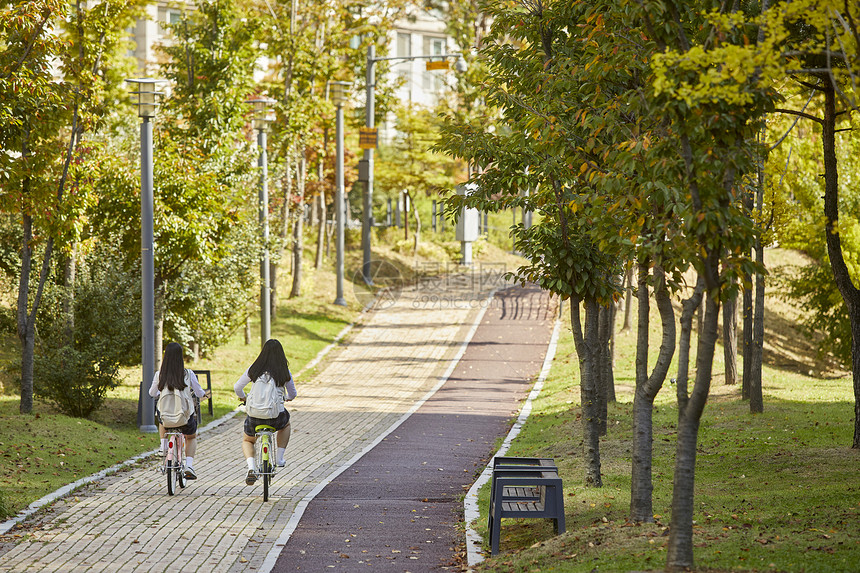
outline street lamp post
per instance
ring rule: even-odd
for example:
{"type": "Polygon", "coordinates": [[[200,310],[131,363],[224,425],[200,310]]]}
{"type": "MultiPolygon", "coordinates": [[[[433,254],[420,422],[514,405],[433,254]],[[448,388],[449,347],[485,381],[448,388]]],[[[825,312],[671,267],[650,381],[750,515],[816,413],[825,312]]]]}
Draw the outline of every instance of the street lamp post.
{"type": "Polygon", "coordinates": [[[271,107],[275,102],[271,98],[259,97],[247,101],[254,107],[253,126],[257,131],[257,142],[259,154],[258,163],[260,170],[259,209],[259,221],[262,228],[262,249],[260,267],[260,310],[261,332],[261,346],[271,338],[271,295],[269,249],[268,197],[267,182],[267,126],[273,119],[270,114],[271,107]]]}
{"type": "Polygon", "coordinates": [[[149,396],[148,390],[154,377],[155,352],[154,301],[154,217],[152,126],[150,121],[155,115],[161,93],[156,90],[157,84],[165,81],[150,78],[126,79],[137,87],[137,91],[133,92],[137,97],[138,114],[142,120],[140,129],[141,149],[141,247],[142,307],[142,377],[139,393],[137,421],[140,431],[150,433],[157,432],[154,413],[154,399],[149,396]]]}
{"type": "Polygon", "coordinates": [[[334,304],[342,306],[347,306],[343,291],[344,273],[344,220],[345,216],[344,207],[344,152],[343,105],[345,101],[347,87],[352,85],[351,82],[337,81],[330,82],[332,102],[336,105],[336,192],[335,196],[336,226],[336,255],[337,289],[334,304]]]}
{"type": "MultiPolygon", "coordinates": [[[[365,112],[366,120],[365,125],[368,130],[373,130],[375,123],[375,63],[382,61],[408,61],[422,59],[430,60],[434,59],[445,60],[449,58],[456,58],[454,68],[458,72],[464,72],[466,68],[466,62],[461,53],[457,52],[435,55],[376,57],[376,46],[372,42],[367,48],[366,81],[366,107],[365,112]]],[[[372,278],[370,274],[371,250],[372,202],[374,175],[374,151],[371,147],[364,150],[363,160],[366,164],[366,188],[363,202],[362,237],[363,262],[362,267],[362,276],[365,284],[372,285],[372,278]]]]}
{"type": "MultiPolygon", "coordinates": [[[[362,250],[363,254],[362,273],[363,280],[368,285],[372,284],[370,264],[371,255],[372,201],[374,177],[374,149],[368,147],[364,152],[363,157],[367,166],[367,177],[363,205],[362,230],[362,250]]],[[[369,130],[375,127],[375,64],[378,60],[375,56],[376,45],[372,42],[368,45],[367,52],[366,81],[366,126],[369,130]]]]}

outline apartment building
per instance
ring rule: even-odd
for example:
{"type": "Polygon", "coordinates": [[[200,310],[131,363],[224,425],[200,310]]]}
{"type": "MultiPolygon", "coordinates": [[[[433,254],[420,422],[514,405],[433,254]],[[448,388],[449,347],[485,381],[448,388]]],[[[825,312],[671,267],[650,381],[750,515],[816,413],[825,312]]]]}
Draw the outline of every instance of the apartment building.
{"type": "MultiPolygon", "coordinates": [[[[387,49],[377,51],[387,57],[398,58],[389,62],[389,72],[397,78],[395,95],[399,102],[432,109],[447,92],[446,88],[453,80],[453,70],[428,70],[426,57],[459,52],[459,48],[446,33],[444,19],[441,13],[426,10],[416,5],[406,11],[387,36],[387,49]]],[[[145,18],[138,20],[133,32],[135,46],[133,52],[142,75],[157,76],[158,53],[155,47],[169,35],[167,25],[181,21],[183,10],[192,11],[196,8],[194,0],[181,0],[168,2],[156,2],[148,5],[145,18]]],[[[393,113],[377,125],[380,141],[390,141],[395,135],[393,113]]],[[[265,61],[261,61],[256,74],[260,80],[264,76],[267,65],[265,61]]],[[[363,101],[355,103],[363,107],[363,101]]]]}

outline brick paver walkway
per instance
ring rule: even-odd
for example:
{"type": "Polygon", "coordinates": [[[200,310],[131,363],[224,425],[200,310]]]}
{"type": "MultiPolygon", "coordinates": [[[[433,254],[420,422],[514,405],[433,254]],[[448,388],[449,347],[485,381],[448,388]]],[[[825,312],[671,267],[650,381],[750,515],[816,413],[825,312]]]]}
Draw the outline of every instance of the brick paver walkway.
{"type": "Polygon", "coordinates": [[[299,503],[374,443],[439,384],[462,348],[489,289],[463,277],[428,296],[427,287],[408,290],[395,302],[386,299],[387,308],[370,311],[341,347],[328,356],[314,379],[296,379],[299,397],[290,404],[293,432],[287,454],[288,466],[277,474],[267,503],[263,503],[261,482],[252,487],[244,484],[246,468],[240,448],[241,416],[201,434],[195,464],[199,479],[170,498],[154,457],[56,503],[27,528],[11,532],[27,534],[16,545],[6,544],[0,551],[0,571],[258,571],[281,550],[283,533],[299,503]]]}

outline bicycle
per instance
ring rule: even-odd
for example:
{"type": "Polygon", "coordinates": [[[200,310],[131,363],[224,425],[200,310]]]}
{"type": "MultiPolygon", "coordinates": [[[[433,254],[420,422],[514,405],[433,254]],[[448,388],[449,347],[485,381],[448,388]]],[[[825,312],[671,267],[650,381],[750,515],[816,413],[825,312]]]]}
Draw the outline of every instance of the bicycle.
{"type": "Polygon", "coordinates": [[[176,491],[176,485],[178,484],[180,488],[184,488],[186,484],[184,472],[185,472],[185,436],[180,432],[168,428],[164,436],[167,438],[167,449],[163,464],[161,468],[162,473],[167,476],[167,487],[168,495],[174,495],[176,491]]]}
{"type": "Polygon", "coordinates": [[[274,477],[276,472],[276,464],[271,461],[271,452],[272,446],[275,442],[275,435],[276,429],[272,426],[263,424],[255,426],[255,435],[256,439],[255,448],[256,472],[258,476],[262,478],[263,484],[263,502],[268,501],[270,483],[274,477]]]}

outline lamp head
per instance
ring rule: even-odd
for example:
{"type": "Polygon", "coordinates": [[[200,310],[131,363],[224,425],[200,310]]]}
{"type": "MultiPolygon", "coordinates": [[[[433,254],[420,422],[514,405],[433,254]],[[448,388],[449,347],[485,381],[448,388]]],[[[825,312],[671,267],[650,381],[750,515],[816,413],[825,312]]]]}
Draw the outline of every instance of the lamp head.
{"type": "Polygon", "coordinates": [[[467,63],[462,54],[460,54],[457,59],[454,65],[454,68],[456,72],[462,73],[466,72],[468,68],[467,63]]]}
{"type": "Polygon", "coordinates": [[[153,118],[159,105],[159,98],[165,94],[157,90],[158,83],[166,83],[166,80],[147,78],[129,78],[124,81],[135,85],[138,90],[131,93],[137,96],[136,104],[138,108],[138,116],[145,119],[153,118]]]}
{"type": "Polygon", "coordinates": [[[352,86],[352,82],[340,81],[329,81],[331,102],[336,106],[339,107],[345,103],[348,93],[348,88],[352,86]]]}
{"type": "Polygon", "coordinates": [[[253,106],[253,127],[256,129],[266,129],[267,125],[273,121],[274,121],[272,106],[276,103],[273,99],[262,96],[258,96],[247,101],[245,101],[253,106]]]}

